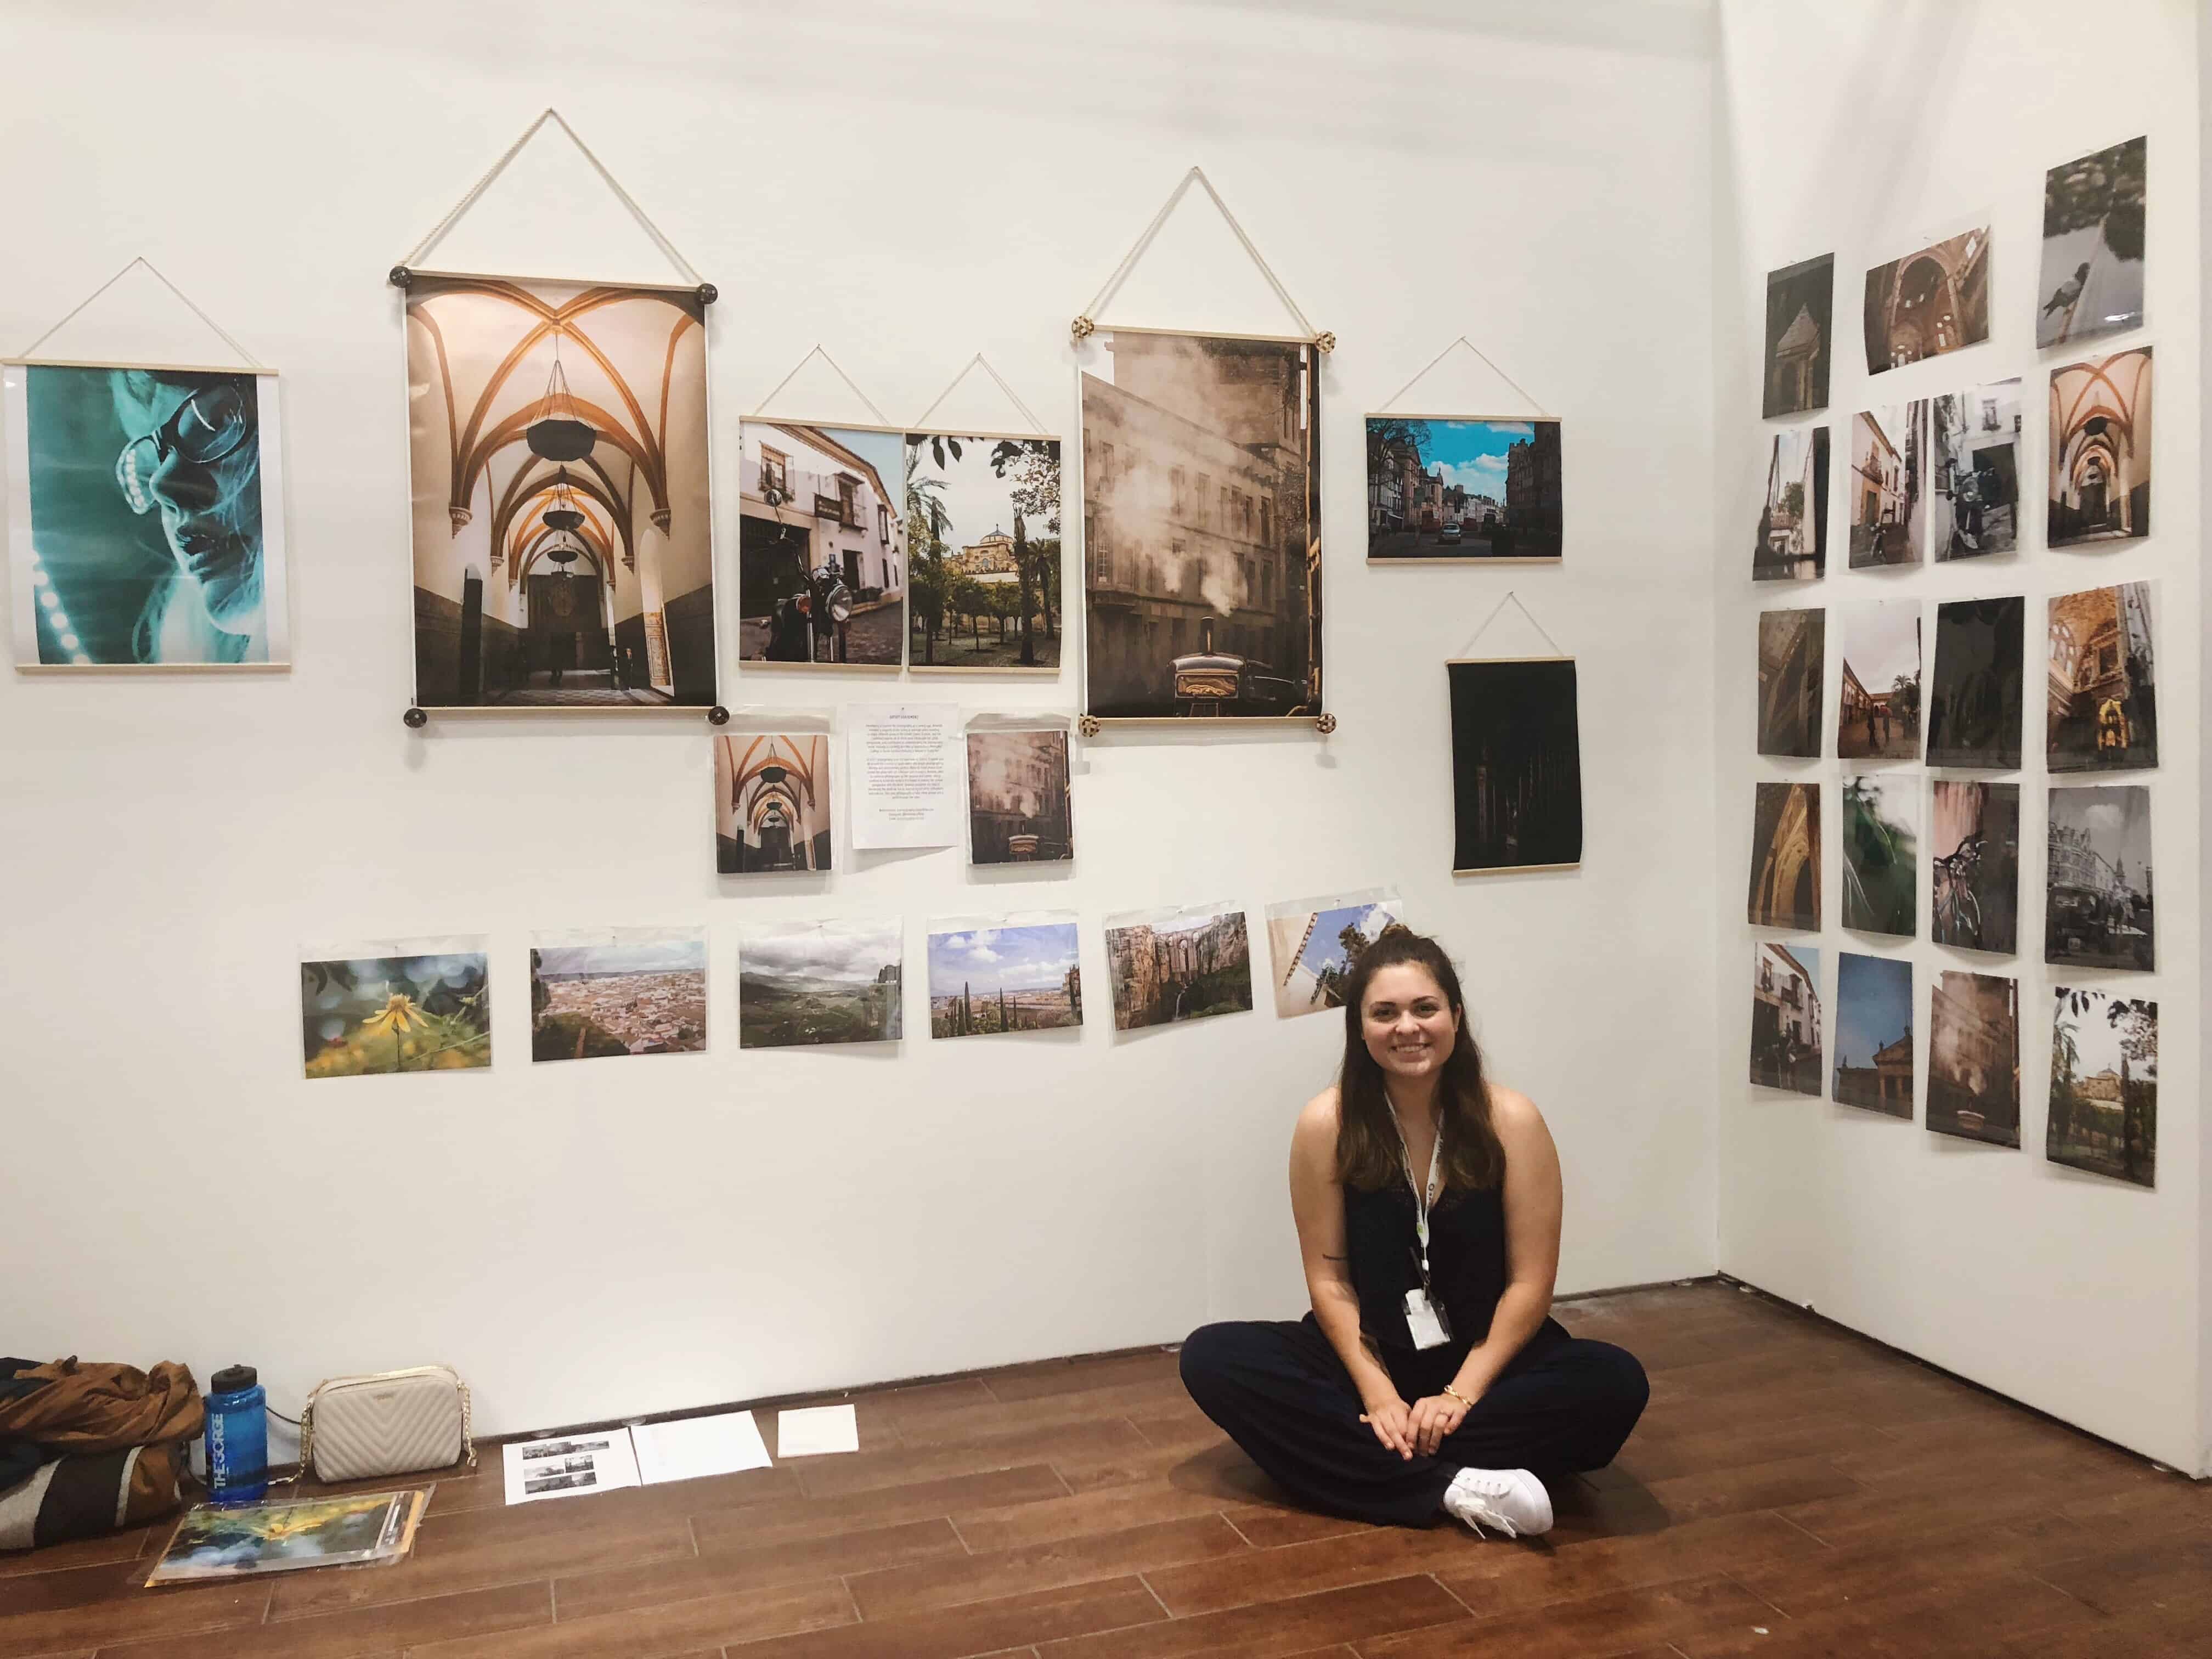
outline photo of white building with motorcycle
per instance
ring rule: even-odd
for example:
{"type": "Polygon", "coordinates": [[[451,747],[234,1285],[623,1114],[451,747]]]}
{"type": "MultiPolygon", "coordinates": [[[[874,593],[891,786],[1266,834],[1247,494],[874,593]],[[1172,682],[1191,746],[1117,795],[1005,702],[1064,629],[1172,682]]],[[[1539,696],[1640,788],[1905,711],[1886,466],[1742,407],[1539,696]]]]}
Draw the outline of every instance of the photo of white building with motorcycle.
{"type": "Polygon", "coordinates": [[[744,661],[833,664],[896,668],[902,663],[908,549],[905,518],[887,483],[901,472],[903,441],[896,432],[748,421],[741,426],[740,655],[744,661]]]}

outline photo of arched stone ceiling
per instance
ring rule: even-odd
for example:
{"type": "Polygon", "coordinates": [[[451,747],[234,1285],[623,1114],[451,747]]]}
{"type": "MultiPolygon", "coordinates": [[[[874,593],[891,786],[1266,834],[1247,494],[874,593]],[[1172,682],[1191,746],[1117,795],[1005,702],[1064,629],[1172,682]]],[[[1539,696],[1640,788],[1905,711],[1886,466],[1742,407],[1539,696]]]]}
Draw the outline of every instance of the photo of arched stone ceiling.
{"type": "Polygon", "coordinates": [[[406,298],[418,703],[436,706],[712,705],[716,679],[703,307],[696,291],[416,273],[406,298]]]}
{"type": "Polygon", "coordinates": [[[2150,533],[2151,484],[2152,352],[2148,345],[2106,357],[2059,367],[2051,371],[2049,406],[2051,469],[2046,544],[2051,547],[2146,537],[2150,533]]]}

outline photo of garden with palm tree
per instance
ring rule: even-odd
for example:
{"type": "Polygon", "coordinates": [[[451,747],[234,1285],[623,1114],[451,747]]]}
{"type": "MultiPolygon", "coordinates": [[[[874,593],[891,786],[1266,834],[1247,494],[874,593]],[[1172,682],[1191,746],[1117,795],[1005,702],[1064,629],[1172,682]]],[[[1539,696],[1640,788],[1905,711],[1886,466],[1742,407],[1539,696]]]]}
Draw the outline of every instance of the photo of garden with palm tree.
{"type": "Polygon", "coordinates": [[[2046,1154],[2051,1161],[2146,1186],[2156,1184],[2158,1028],[2156,1002],[2062,987],[2056,990],[2046,1154]]]}
{"type": "Polygon", "coordinates": [[[381,1073],[489,1067],[491,1061],[487,955],[480,949],[425,950],[418,953],[312,961],[301,963],[304,1075],[309,1079],[381,1073]]]}
{"type": "Polygon", "coordinates": [[[1061,649],[1060,445],[1056,439],[909,434],[905,443],[904,502],[910,561],[908,667],[912,668],[1058,672],[1061,649]]]}

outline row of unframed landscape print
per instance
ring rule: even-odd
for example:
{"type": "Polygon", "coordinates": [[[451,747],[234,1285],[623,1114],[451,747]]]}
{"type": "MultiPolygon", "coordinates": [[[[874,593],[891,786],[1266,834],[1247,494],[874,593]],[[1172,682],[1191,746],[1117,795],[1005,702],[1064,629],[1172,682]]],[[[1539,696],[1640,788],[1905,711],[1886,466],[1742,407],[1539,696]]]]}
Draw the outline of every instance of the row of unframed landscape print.
{"type": "MultiPolygon", "coordinates": [[[[1916,1072],[1912,964],[1908,959],[1837,952],[1833,1064],[1829,1064],[1820,948],[1764,940],[1756,945],[1749,1079],[1755,1085],[1819,1097],[1827,1075],[1835,1103],[1909,1121],[1914,1116],[1916,1072]]],[[[2060,987],[2053,990],[2045,1153],[2051,1162],[2148,1187],[2156,1184],[2159,1010],[2155,1002],[2099,988],[2060,987]]],[[[1931,1132],[2014,1148],[2021,1146],[2020,981],[2002,975],[1941,970],[1930,997],[1926,1127],[1931,1132]]]]}
{"type": "MultiPolygon", "coordinates": [[[[301,965],[303,1073],[307,1079],[484,1068],[491,1065],[490,953],[481,939],[405,941],[315,956],[301,965]]],[[[698,1052],[707,1048],[709,1018],[705,929],[633,929],[538,935],[529,951],[533,1060],[546,1061],[698,1052]]],[[[738,929],[738,1044],[749,1048],[899,1042],[904,1033],[904,923],[895,920],[744,924],[738,929]]],[[[1078,921],[1072,913],[1036,914],[933,924],[926,938],[930,1036],[945,1038],[1073,1029],[1085,1022],[1078,921]]],[[[1254,1009],[1255,999],[1245,912],[1231,905],[1107,916],[1105,934],[1113,1027],[1121,1032],[1254,1009]]],[[[1285,1018],[1340,1007],[1340,988],[1367,946],[1400,916],[1395,895],[1375,891],[1273,905],[1267,912],[1273,1004],[1285,1018]]]]}

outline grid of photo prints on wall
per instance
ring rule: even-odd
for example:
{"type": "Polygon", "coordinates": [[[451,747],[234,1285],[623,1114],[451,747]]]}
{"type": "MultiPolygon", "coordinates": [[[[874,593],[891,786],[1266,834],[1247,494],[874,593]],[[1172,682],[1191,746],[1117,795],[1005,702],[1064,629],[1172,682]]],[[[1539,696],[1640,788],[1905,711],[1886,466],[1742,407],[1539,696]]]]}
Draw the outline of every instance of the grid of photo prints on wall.
{"type": "Polygon", "coordinates": [[[1527,417],[1419,417],[1370,414],[1365,420],[1369,562],[1557,562],[1563,556],[1563,505],[1559,422],[1527,417]]]}
{"type": "Polygon", "coordinates": [[[716,632],[708,470],[704,306],[697,289],[553,283],[415,272],[405,295],[415,591],[416,699],[420,707],[605,708],[713,705],[716,701],[716,632]]]}
{"type": "Polygon", "coordinates": [[[1200,906],[1108,916],[1104,930],[1115,1030],[1124,1031],[1254,1009],[1249,938],[1243,910],[1228,906],[1200,906]]]}
{"type": "Polygon", "coordinates": [[[65,669],[265,667],[287,664],[289,648],[278,379],[272,374],[13,362],[0,369],[7,431],[10,562],[17,665],[65,669]]]}
{"type": "Polygon", "coordinates": [[[492,1061],[488,955],[483,939],[441,939],[380,944],[339,952],[319,953],[301,963],[301,1025],[306,1079],[486,1068],[492,1061]]]}
{"type": "Polygon", "coordinates": [[[1322,709],[1317,372],[1311,344],[1193,334],[1101,331],[1086,342],[1087,362],[1080,380],[1085,605],[1085,711],[1097,719],[1270,718],[1317,715],[1322,709]]]}
{"type": "MultiPolygon", "coordinates": [[[[1914,566],[1987,558],[1992,572],[2036,544],[2023,440],[2033,388],[2047,393],[2044,549],[2086,553],[2119,551],[2152,532],[2153,349],[2148,343],[2080,348],[2144,325],[2147,143],[2140,136],[2049,168],[2034,300],[2033,349],[2052,353],[2032,377],[1960,374],[1953,389],[1900,375],[1899,389],[1929,393],[1866,404],[1851,415],[1841,509],[1850,568],[1899,597],[1838,605],[1832,641],[1820,609],[1762,611],[1758,631],[1757,752],[1800,760],[1821,757],[1825,655],[1839,656],[1832,725],[1840,786],[1840,925],[1899,952],[1837,951],[1833,1100],[1909,1121],[1922,1087],[1929,1130],[2010,1148],[2022,1146],[2022,1000],[2052,1000],[2047,1158],[2076,1170],[2149,1186],[2156,1151],[2157,1003],[2106,986],[2054,983],[2063,972],[2150,974],[2157,967],[2151,784],[2096,778],[2155,769],[2160,757],[2153,581],[2056,580],[2029,592],[1925,601],[1911,590],[1914,566]],[[2011,773],[2033,763],[2030,619],[2045,623],[2043,758],[2049,778],[2042,871],[2044,981],[1973,970],[1941,956],[1930,966],[1925,1060],[1916,1067],[1913,940],[1922,927],[1918,867],[1926,842],[1926,939],[1943,951],[2014,957],[2023,946],[2022,788],[2020,780],[1923,773],[2011,773]]],[[[1874,268],[1866,276],[1862,324],[1869,380],[2010,334],[2024,358],[2028,331],[1991,325],[1991,232],[1979,225],[1874,268]]],[[[1748,918],[1756,927],[1820,930],[1820,782],[1760,781],[1756,786],[1748,918]]],[[[1771,421],[1827,407],[1832,268],[1814,258],[1769,273],[1760,409],[1771,421]]],[[[1802,1056],[1820,1041],[1819,949],[1797,940],[1760,942],[1752,1080],[1810,1093],[1802,1056]]],[[[1799,514],[1810,428],[1772,428],[1755,577],[1813,580],[1825,572],[1799,514]]]]}
{"type": "Polygon", "coordinates": [[[927,952],[932,1038],[941,1038],[1078,1028],[1084,1018],[1077,921],[1072,915],[1011,918],[975,925],[935,923],[927,937],[927,952]]]}

